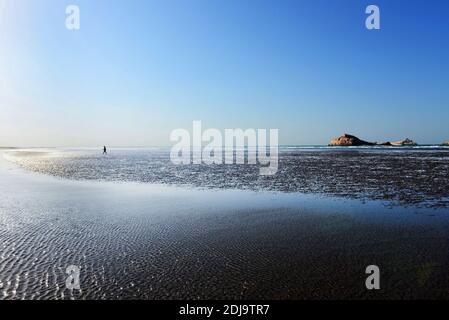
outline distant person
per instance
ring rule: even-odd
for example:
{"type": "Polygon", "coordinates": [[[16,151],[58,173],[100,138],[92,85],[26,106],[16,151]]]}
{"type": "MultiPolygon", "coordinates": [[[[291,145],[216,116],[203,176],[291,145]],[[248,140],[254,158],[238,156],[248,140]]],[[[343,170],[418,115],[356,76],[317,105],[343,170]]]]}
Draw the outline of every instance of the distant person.
{"type": "Polygon", "coordinates": [[[107,154],[107,149],[105,145],[103,148],[103,154],[107,154]]]}

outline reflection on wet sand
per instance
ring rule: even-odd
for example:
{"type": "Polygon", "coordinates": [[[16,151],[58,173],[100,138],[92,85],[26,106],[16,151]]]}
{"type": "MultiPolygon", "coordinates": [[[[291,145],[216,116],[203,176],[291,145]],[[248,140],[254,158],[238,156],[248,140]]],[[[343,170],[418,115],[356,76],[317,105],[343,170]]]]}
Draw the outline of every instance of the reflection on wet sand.
{"type": "Polygon", "coordinates": [[[449,221],[446,208],[386,207],[383,202],[351,200],[290,193],[192,189],[144,184],[62,180],[43,175],[30,174],[10,164],[0,167],[0,235],[1,243],[0,268],[0,299],[137,299],[229,299],[378,298],[448,298],[449,278],[448,248],[449,244],[449,221]],[[365,267],[372,264],[379,265],[381,272],[381,291],[368,291],[365,287],[365,267]],[[81,266],[81,291],[65,289],[66,268],[70,265],[81,266]]]}

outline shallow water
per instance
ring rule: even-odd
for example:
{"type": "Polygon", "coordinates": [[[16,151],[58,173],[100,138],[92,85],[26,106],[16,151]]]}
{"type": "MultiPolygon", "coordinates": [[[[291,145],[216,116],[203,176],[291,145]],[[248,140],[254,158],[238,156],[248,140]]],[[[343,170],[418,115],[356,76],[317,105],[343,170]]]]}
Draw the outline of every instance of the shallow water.
{"type": "MultiPolygon", "coordinates": [[[[449,211],[446,207],[431,208],[427,206],[388,206],[389,201],[364,201],[349,198],[287,192],[226,190],[222,188],[191,188],[170,186],[166,183],[157,185],[137,182],[77,181],[30,173],[12,164],[0,162],[0,299],[264,299],[449,298],[449,211]],[[375,292],[365,290],[365,268],[372,263],[381,267],[381,291],[375,292]],[[67,289],[65,269],[71,264],[81,267],[81,291],[67,289]]],[[[91,151],[73,151],[19,154],[30,163],[36,161],[42,166],[52,165],[74,175],[78,167],[64,164],[80,163],[89,172],[109,172],[108,179],[122,181],[139,173],[134,170],[121,176],[108,164],[112,159],[126,167],[130,152],[139,159],[144,158],[148,150],[115,150],[106,158],[98,157],[91,151]],[[90,161],[96,163],[96,171],[85,164],[90,161]]]]}
{"type": "Polygon", "coordinates": [[[9,153],[9,159],[30,170],[70,179],[116,181],[131,181],[175,185],[186,185],[198,187],[221,189],[261,190],[318,194],[373,200],[385,200],[391,205],[406,205],[449,208],[449,148],[441,147],[395,148],[372,148],[282,147],[279,154],[279,170],[274,176],[260,176],[258,165],[175,165],[169,160],[169,148],[133,149],[111,149],[108,155],[104,156],[97,150],[48,150],[48,152],[18,151],[9,153]]]}

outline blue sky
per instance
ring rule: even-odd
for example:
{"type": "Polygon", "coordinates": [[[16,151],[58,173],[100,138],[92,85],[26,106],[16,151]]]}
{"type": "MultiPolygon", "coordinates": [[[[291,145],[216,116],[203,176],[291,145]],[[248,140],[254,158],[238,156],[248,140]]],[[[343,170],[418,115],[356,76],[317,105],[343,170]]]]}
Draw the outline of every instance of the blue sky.
{"type": "Polygon", "coordinates": [[[296,0],[141,0],[120,1],[102,0],[0,0],[0,146],[95,146],[99,145],[132,146],[170,145],[169,134],[175,128],[191,128],[193,120],[202,120],[204,128],[279,128],[280,144],[326,144],[332,138],[347,131],[368,140],[396,140],[408,137],[422,143],[438,143],[449,139],[449,18],[449,1],[424,1],[296,0]],[[65,6],[76,3],[81,9],[81,30],[71,32],[65,28],[65,6]],[[381,12],[381,30],[366,30],[365,25],[365,7],[370,4],[379,5],[381,12]]]}

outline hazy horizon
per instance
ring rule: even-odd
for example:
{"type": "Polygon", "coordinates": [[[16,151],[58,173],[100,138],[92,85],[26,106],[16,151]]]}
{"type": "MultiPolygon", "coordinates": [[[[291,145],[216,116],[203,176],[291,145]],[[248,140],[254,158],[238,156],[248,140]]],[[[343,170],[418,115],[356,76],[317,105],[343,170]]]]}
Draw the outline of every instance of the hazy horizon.
{"type": "Polygon", "coordinates": [[[191,129],[193,120],[202,120],[204,128],[279,128],[279,144],[284,145],[327,145],[330,140],[344,133],[353,134],[366,141],[393,141],[409,138],[420,144],[438,144],[449,140],[447,121],[449,117],[449,62],[449,22],[447,18],[448,1],[410,1],[405,5],[398,1],[347,1],[343,2],[315,1],[208,1],[204,0],[180,1],[65,1],[0,0],[0,146],[27,147],[170,146],[169,133],[176,128],[191,129]],[[381,12],[381,30],[365,29],[365,7],[370,4],[379,5],[381,12]],[[70,4],[78,5],[81,13],[80,30],[67,30],[65,7],[70,4]]]}

